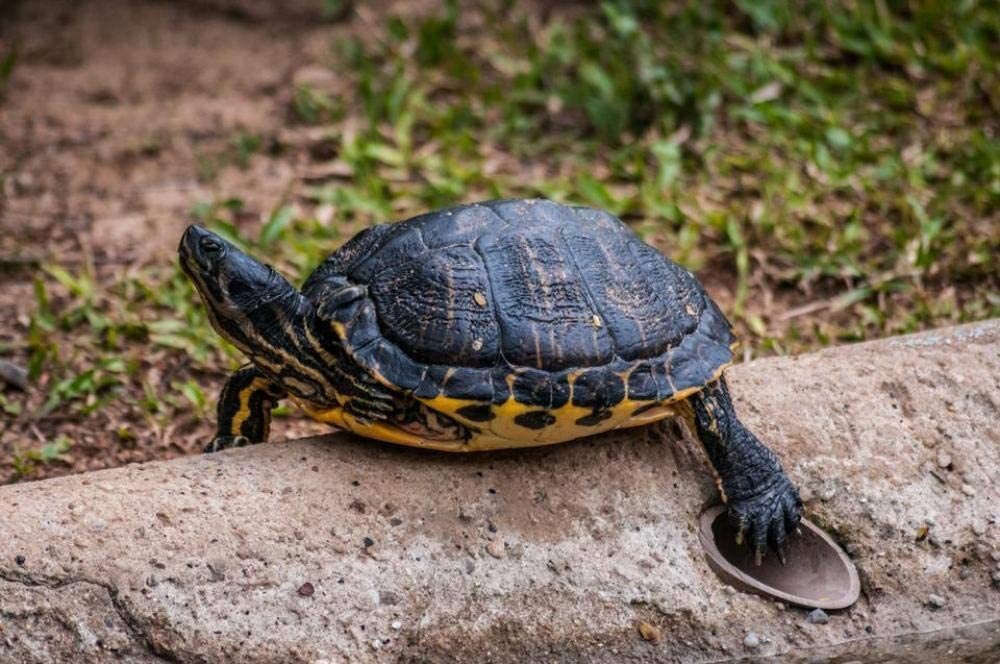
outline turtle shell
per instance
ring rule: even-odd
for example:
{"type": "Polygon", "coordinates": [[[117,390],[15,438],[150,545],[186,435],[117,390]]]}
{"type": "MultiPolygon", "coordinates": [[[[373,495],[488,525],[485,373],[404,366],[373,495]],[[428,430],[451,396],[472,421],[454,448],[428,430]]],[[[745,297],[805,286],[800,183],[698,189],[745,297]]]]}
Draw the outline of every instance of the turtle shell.
{"type": "Polygon", "coordinates": [[[643,242],[617,218],[603,211],[540,200],[506,200],[460,206],[366,229],[326,260],[307,281],[302,292],[332,324],[350,356],[381,383],[405,392],[470,424],[495,419],[504,403],[515,409],[518,426],[539,430],[555,423],[553,411],[569,405],[580,427],[610,419],[616,406],[626,401],[634,411],[685,397],[715,378],[732,359],[733,335],[729,323],[692,274],[643,242]]]}

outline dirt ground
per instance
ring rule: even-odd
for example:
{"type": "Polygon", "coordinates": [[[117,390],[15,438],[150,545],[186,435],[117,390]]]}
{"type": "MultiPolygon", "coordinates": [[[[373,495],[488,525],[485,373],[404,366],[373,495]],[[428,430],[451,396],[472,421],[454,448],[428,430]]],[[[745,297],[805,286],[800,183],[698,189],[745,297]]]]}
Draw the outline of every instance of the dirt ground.
{"type": "MultiPolygon", "coordinates": [[[[244,201],[239,220],[252,227],[303,188],[315,158],[303,136],[308,129],[294,124],[289,106],[296,82],[321,77],[325,86],[338,85],[330,45],[338,34],[371,35],[390,13],[403,16],[423,13],[436,2],[358,2],[348,14],[325,21],[311,19],[297,10],[272,17],[269,4],[245,0],[207,0],[180,2],[105,0],[43,2],[17,2],[0,4],[0,55],[16,50],[18,60],[2,89],[0,107],[0,357],[26,365],[32,316],[37,307],[36,285],[43,264],[56,262],[69,268],[89,266],[101,284],[123,283],[139,270],[173,265],[178,239],[196,203],[236,196],[244,201]],[[239,135],[260,136],[263,147],[238,167],[223,159],[239,135]]],[[[43,372],[17,414],[0,409],[0,483],[195,453],[212,434],[212,414],[183,409],[177,417],[150,417],[140,408],[144,385],[160,396],[180,378],[195,380],[212,400],[225,374],[197,372],[183,354],[149,346],[138,370],[144,381],[124,384],[124,395],[82,420],[59,410],[39,419],[31,416],[56,378],[43,372]],[[30,476],[16,469],[25,449],[44,447],[59,435],[72,440],[72,451],[32,465],[30,476]]],[[[735,275],[721,271],[704,277],[713,296],[725,307],[733,300],[735,275]]],[[[296,416],[280,419],[275,428],[277,438],[295,437],[325,430],[296,416]]],[[[816,297],[785,301],[766,295],[752,304],[766,315],[808,304],[816,297]]],[[[58,336],[62,354],[72,355],[73,336],[58,336]]],[[[560,11],[573,11],[572,2],[559,2],[560,11]]],[[[293,7],[321,4],[301,1],[293,7]]]]}
{"type": "MultiPolygon", "coordinates": [[[[300,181],[300,155],[286,151],[276,158],[264,150],[243,169],[223,168],[210,182],[200,175],[206,159],[225,150],[238,131],[273,139],[286,123],[290,83],[300,69],[323,59],[338,30],[361,28],[317,21],[264,22],[197,4],[100,0],[93,2],[15,3],[0,16],[0,45],[17,44],[18,60],[0,109],[0,173],[4,174],[0,208],[0,254],[6,261],[0,273],[0,340],[20,359],[34,302],[33,285],[39,263],[55,260],[70,266],[93,262],[97,279],[111,281],[147,265],[169,265],[174,259],[178,236],[190,220],[193,203],[239,192],[249,218],[271,209],[300,181]]],[[[109,445],[106,434],[134,416],[127,405],[95,415],[96,419],[79,428],[60,427],[75,439],[71,463],[38,468],[37,477],[193,452],[210,434],[209,422],[173,422],[164,427],[139,424],[138,440],[129,447],[109,445]]],[[[10,458],[11,446],[45,442],[45,424],[27,426],[37,440],[15,442],[7,420],[2,428],[5,460],[10,458]]],[[[289,421],[288,436],[318,430],[304,420],[289,421]]],[[[355,12],[351,21],[360,24],[377,16],[371,8],[355,12]]],[[[163,384],[178,367],[159,366],[163,384]]]]}

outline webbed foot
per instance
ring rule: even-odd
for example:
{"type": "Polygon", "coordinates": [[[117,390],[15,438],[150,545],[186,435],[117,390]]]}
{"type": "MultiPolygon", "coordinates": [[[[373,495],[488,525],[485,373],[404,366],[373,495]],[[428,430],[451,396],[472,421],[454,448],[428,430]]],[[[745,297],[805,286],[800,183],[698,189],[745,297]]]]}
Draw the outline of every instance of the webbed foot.
{"type": "Polygon", "coordinates": [[[768,548],[773,549],[784,565],[788,538],[797,530],[802,516],[802,503],[797,490],[783,473],[779,472],[772,483],[760,492],[742,499],[734,499],[729,502],[728,518],[737,532],[737,543],[741,544],[745,542],[753,552],[756,564],[760,564],[768,548]]]}
{"type": "Polygon", "coordinates": [[[208,444],[203,449],[203,453],[212,453],[227,449],[247,446],[251,443],[248,438],[242,435],[232,436],[227,435],[225,436],[217,436],[208,444]]]}

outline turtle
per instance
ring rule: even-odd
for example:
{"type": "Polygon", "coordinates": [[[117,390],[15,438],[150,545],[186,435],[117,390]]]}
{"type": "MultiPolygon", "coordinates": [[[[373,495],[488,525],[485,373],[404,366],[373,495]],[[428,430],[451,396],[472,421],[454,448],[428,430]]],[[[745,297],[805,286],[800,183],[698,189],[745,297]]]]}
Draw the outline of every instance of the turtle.
{"type": "Polygon", "coordinates": [[[759,560],[770,547],[781,556],[802,515],[802,501],[775,454],[738,420],[723,372],[733,361],[736,338],[731,324],[694,275],[639,238],[625,223],[606,211],[534,198],[476,202],[368,227],[343,244],[308,276],[299,291],[273,269],[205,228],[193,224],[182,234],[179,262],[203,300],[213,329],[246,355],[250,362],[230,375],[218,397],[217,434],[205,449],[206,453],[267,441],[271,410],[286,396],[312,418],[370,439],[449,452],[466,452],[548,445],[679,416],[703,446],[740,542],[746,542],[759,560]]]}

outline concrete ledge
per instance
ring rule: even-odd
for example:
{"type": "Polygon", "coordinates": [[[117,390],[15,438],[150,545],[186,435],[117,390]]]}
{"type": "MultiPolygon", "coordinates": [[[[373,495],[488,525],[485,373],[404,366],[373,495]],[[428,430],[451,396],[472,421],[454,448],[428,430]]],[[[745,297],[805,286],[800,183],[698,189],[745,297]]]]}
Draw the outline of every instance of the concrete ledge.
{"type": "Polygon", "coordinates": [[[780,453],[792,477],[805,489],[808,513],[848,548],[861,573],[864,594],[858,604],[822,625],[805,623],[805,612],[724,588],[704,563],[695,531],[697,513],[716,498],[701,452],[669,425],[544,449],[476,456],[448,456],[365,442],[338,435],[0,488],[0,661],[262,661],[722,661],[750,656],[784,662],[828,658],[881,661],[996,661],[1000,656],[1000,488],[1000,320],[968,326],[739,366],[729,373],[743,418],[780,453]],[[647,642],[636,629],[640,621],[655,627],[660,639],[647,642]],[[748,631],[757,634],[761,644],[752,650],[743,645],[748,631]]]}

